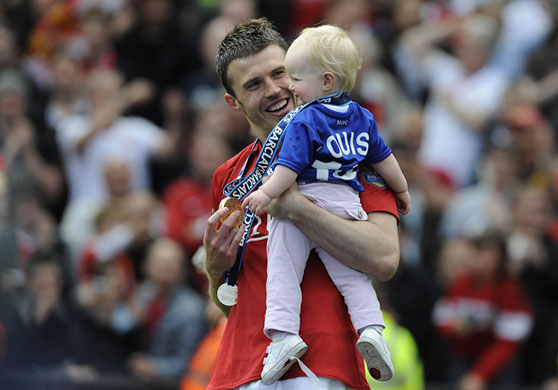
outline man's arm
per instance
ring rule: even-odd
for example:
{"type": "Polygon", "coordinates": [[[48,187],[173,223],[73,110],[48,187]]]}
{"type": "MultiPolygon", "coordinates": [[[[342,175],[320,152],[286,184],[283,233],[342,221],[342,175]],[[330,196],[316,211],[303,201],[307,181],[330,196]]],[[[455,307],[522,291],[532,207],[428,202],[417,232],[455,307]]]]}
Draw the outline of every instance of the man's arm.
{"type": "Polygon", "coordinates": [[[266,211],[274,217],[288,218],[308,237],[313,240],[322,248],[346,265],[370,275],[379,280],[390,280],[396,271],[399,263],[399,247],[397,227],[397,219],[392,214],[385,212],[373,212],[368,214],[368,221],[357,221],[344,219],[335,215],[316,205],[295,190],[294,186],[269,205],[266,211]]]}

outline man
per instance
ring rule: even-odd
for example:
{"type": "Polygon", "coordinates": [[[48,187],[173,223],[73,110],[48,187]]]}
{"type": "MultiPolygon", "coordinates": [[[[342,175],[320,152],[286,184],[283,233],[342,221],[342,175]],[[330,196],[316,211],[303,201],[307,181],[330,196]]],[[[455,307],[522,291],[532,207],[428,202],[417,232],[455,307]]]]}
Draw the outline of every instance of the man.
{"type": "MultiPolygon", "coordinates": [[[[262,363],[269,341],[263,333],[266,270],[267,214],[257,216],[247,241],[238,278],[238,303],[231,308],[223,305],[217,297],[217,290],[223,282],[223,274],[235,264],[237,250],[245,228],[235,228],[234,223],[241,213],[237,210],[220,223],[229,210],[224,208],[217,211],[208,219],[204,240],[206,253],[205,265],[209,280],[211,297],[229,317],[208,389],[263,389],[260,377],[262,363]]],[[[284,60],[287,44],[277,31],[264,19],[248,21],[236,26],[222,41],[217,53],[217,69],[226,90],[225,99],[233,109],[245,115],[257,140],[224,164],[215,172],[212,185],[212,200],[215,210],[223,196],[223,187],[238,178],[242,171],[245,175],[253,170],[263,143],[275,125],[296,105],[295,98],[289,89],[290,80],[285,71],[284,60]]],[[[267,213],[277,218],[287,218],[320,246],[347,265],[382,280],[389,280],[397,268],[399,257],[397,226],[397,213],[393,194],[380,184],[382,179],[368,172],[362,172],[360,181],[366,189],[360,199],[369,217],[367,222],[344,220],[313,204],[294,189],[288,191],[266,209],[267,213]],[[375,183],[381,189],[366,183],[363,178],[375,183]]],[[[357,336],[352,327],[343,299],[329,278],[318,257],[311,254],[301,286],[302,291],[301,324],[300,333],[309,347],[302,360],[319,378],[318,389],[368,389],[362,360],[355,347],[357,336]]],[[[312,389],[311,381],[296,364],[279,381],[265,389],[312,389]]]]}

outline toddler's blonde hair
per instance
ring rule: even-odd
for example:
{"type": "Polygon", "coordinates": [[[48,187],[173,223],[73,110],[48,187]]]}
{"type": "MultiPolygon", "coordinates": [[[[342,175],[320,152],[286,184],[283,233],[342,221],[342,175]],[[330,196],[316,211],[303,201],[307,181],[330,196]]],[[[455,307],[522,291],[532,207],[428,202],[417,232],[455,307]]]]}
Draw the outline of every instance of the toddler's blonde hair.
{"type": "Polygon", "coordinates": [[[323,25],[318,27],[305,28],[293,42],[289,49],[293,48],[302,49],[308,57],[311,65],[319,67],[323,70],[333,73],[340,81],[341,90],[351,91],[355,84],[357,71],[361,68],[362,59],[360,51],[350,38],[346,31],[339,27],[332,25],[323,25]]]}

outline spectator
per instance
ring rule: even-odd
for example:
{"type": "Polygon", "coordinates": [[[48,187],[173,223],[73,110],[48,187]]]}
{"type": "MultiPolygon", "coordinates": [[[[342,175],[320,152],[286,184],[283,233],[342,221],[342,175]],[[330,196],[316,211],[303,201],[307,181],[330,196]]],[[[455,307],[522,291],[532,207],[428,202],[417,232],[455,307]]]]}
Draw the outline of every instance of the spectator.
{"type": "Polygon", "coordinates": [[[422,70],[426,72],[430,92],[424,114],[424,131],[419,157],[426,167],[446,176],[456,188],[472,184],[474,177],[474,169],[480,157],[484,141],[483,133],[489,121],[496,113],[508,84],[506,74],[500,69],[489,64],[493,43],[496,37],[497,29],[496,21],[485,15],[473,15],[465,18],[462,22],[453,20],[442,23],[420,25],[406,31],[403,43],[414,55],[419,62],[422,70]],[[451,38],[453,56],[437,49],[437,44],[451,38]]]}
{"type": "Polygon", "coordinates": [[[11,194],[10,199],[17,199],[18,195],[28,192],[37,192],[45,202],[55,202],[62,196],[62,173],[58,167],[44,158],[38,147],[38,132],[27,115],[28,99],[31,95],[27,84],[19,72],[6,70],[0,73],[0,126],[1,152],[4,168],[7,174],[8,187],[11,194]]]}
{"type": "Polygon", "coordinates": [[[90,6],[78,12],[79,24],[84,43],[83,63],[85,72],[89,72],[95,69],[114,69],[117,64],[117,57],[112,38],[112,17],[109,11],[97,6],[90,6]]]}
{"type": "Polygon", "coordinates": [[[118,253],[112,257],[101,261],[86,262],[82,268],[82,274],[75,290],[75,298],[77,305],[77,309],[75,317],[76,326],[73,336],[79,348],[76,354],[76,360],[79,364],[89,366],[96,379],[101,375],[113,374],[127,375],[126,362],[131,353],[143,347],[141,328],[139,324],[139,311],[135,303],[135,281],[129,259],[118,253]]]}
{"type": "Polygon", "coordinates": [[[88,80],[88,90],[92,111],[90,116],[73,118],[62,123],[57,130],[58,141],[63,154],[70,192],[70,202],[85,199],[105,199],[107,194],[102,171],[103,164],[112,156],[116,156],[128,162],[131,170],[131,189],[147,189],[151,186],[148,165],[150,158],[155,155],[166,156],[170,155],[175,147],[179,129],[166,133],[153,124],[141,118],[123,117],[123,109],[150,97],[151,91],[149,84],[143,81],[138,81],[122,88],[122,80],[116,72],[108,70],[99,70],[92,73],[88,80]],[[87,181],[82,179],[88,177],[87,181]]]}
{"type": "Polygon", "coordinates": [[[164,233],[164,216],[163,207],[159,199],[151,192],[143,191],[131,193],[125,200],[125,206],[128,216],[126,221],[128,225],[133,233],[132,240],[126,248],[126,253],[132,260],[136,278],[141,281],[145,278],[145,269],[144,262],[151,245],[161,237],[164,233]]]}
{"type": "Polygon", "coordinates": [[[11,29],[4,25],[0,25],[0,70],[12,69],[17,68],[18,64],[19,64],[20,54],[14,34],[11,29]]]}
{"type": "Polygon", "coordinates": [[[547,186],[549,182],[548,171],[551,160],[556,152],[555,139],[555,135],[546,119],[542,116],[541,112],[536,106],[519,102],[510,97],[502,109],[502,120],[504,129],[500,129],[502,135],[507,134],[510,139],[510,145],[514,149],[518,177],[522,182],[542,188],[547,186]]]}
{"type": "Polygon", "coordinates": [[[126,207],[126,200],[132,191],[130,187],[130,170],[128,162],[116,158],[105,161],[103,169],[104,178],[107,188],[108,195],[106,200],[87,200],[77,201],[69,205],[60,224],[60,232],[69,250],[71,259],[75,262],[83,246],[94,235],[96,230],[94,221],[97,215],[103,207],[108,206],[119,208],[123,211],[126,207]]]}
{"type": "Polygon", "coordinates": [[[503,148],[492,147],[484,153],[483,160],[478,169],[480,181],[475,185],[458,190],[449,201],[444,212],[440,226],[440,233],[447,238],[455,238],[475,235],[487,229],[493,229],[504,230],[508,228],[511,222],[511,206],[513,195],[519,183],[517,176],[516,162],[512,150],[503,148]]]}
{"type": "Polygon", "coordinates": [[[353,99],[372,112],[377,122],[380,133],[385,140],[389,143],[393,138],[394,129],[398,116],[396,113],[401,111],[402,106],[406,101],[400,84],[390,72],[382,66],[382,48],[379,41],[370,29],[363,27],[355,27],[349,32],[352,39],[359,48],[362,56],[362,62],[361,69],[359,70],[355,87],[351,93],[353,99]]]}
{"type": "Polygon", "coordinates": [[[66,119],[78,115],[85,115],[89,113],[90,108],[87,100],[84,95],[82,63],[80,59],[73,55],[67,52],[62,51],[52,60],[52,71],[53,83],[45,110],[45,119],[46,123],[51,129],[55,129],[66,119]]]}
{"type": "MultiPolygon", "coordinates": [[[[553,30],[550,34],[545,44],[533,52],[528,58],[525,70],[517,85],[517,93],[529,103],[537,105],[542,111],[544,115],[548,119],[555,134],[558,138],[558,71],[555,66],[558,61],[558,26],[555,21],[553,30]]],[[[558,13],[557,8],[554,13],[558,13]]]]}
{"type": "Polygon", "coordinates": [[[167,238],[163,238],[154,242],[149,248],[145,261],[145,272],[146,278],[139,288],[138,293],[138,298],[144,314],[144,324],[148,337],[148,351],[134,353],[127,362],[131,374],[139,378],[147,380],[154,379],[178,379],[187,371],[189,362],[197,346],[207,331],[204,316],[205,301],[194,291],[183,283],[185,276],[185,262],[184,253],[178,244],[167,238]]]}
{"type": "Polygon", "coordinates": [[[33,2],[31,6],[31,12],[35,20],[35,24],[29,34],[26,50],[26,57],[24,63],[26,71],[32,78],[41,90],[47,90],[51,85],[52,81],[49,68],[49,64],[56,54],[59,48],[70,43],[75,41],[79,36],[79,27],[75,7],[75,2],[67,0],[58,1],[48,0],[49,1],[33,2]]]}
{"type": "Polygon", "coordinates": [[[521,344],[526,340],[532,327],[533,318],[530,305],[519,281],[507,273],[507,255],[504,238],[500,233],[488,232],[470,239],[474,249],[467,272],[457,277],[448,285],[444,295],[437,303],[433,313],[435,323],[441,333],[447,339],[453,354],[449,372],[451,380],[458,381],[458,389],[486,389],[490,385],[500,385],[508,387],[517,382],[515,364],[519,354],[521,344]]]}
{"type": "Polygon", "coordinates": [[[202,32],[199,47],[202,64],[198,70],[190,74],[186,79],[184,83],[184,93],[189,105],[194,109],[198,109],[213,104],[217,101],[222,100],[223,92],[224,91],[216,72],[215,65],[215,58],[217,51],[217,47],[228,31],[232,30],[234,26],[234,22],[232,18],[224,16],[217,16],[206,24],[202,32]]]}
{"type": "MultiPolygon", "coordinates": [[[[435,328],[431,316],[435,301],[439,298],[441,291],[440,286],[424,264],[410,263],[402,252],[401,257],[401,263],[393,279],[386,283],[378,282],[373,283],[378,287],[381,305],[386,302],[386,311],[394,317],[385,320],[390,321],[397,327],[393,331],[398,334],[410,332],[415,341],[409,340],[407,335],[403,335],[402,348],[411,348],[409,352],[413,357],[400,356],[401,360],[412,367],[411,372],[401,373],[401,378],[411,383],[423,376],[425,380],[431,383],[441,382],[445,381],[446,360],[439,358],[447,354],[441,338],[435,328]],[[418,356],[414,355],[412,351],[415,345],[418,350],[418,356]],[[419,361],[423,363],[424,369],[419,368],[419,361]]],[[[405,220],[400,223],[399,236],[402,248],[407,235],[405,220]]],[[[396,378],[400,370],[395,365],[394,370],[396,378]]],[[[395,349],[392,353],[393,358],[397,360],[395,349]]],[[[387,381],[388,388],[392,381],[387,381]]],[[[400,385],[396,381],[393,386],[400,385]]],[[[391,350],[391,343],[388,339],[389,346],[391,350]]],[[[387,321],[385,329],[389,327],[387,321]]]]}
{"type": "Polygon", "coordinates": [[[512,1],[502,1],[496,6],[500,25],[499,34],[495,44],[492,62],[506,70],[512,80],[516,80],[523,73],[524,67],[531,53],[544,42],[551,31],[553,26],[552,16],[548,7],[545,7],[544,1],[516,0],[512,1]]]}
{"type": "Polygon", "coordinates": [[[5,363],[7,367],[21,370],[34,368],[45,369],[60,369],[65,361],[71,359],[73,355],[73,347],[69,336],[72,320],[62,294],[65,282],[63,266],[53,253],[40,251],[33,254],[26,267],[24,282],[24,292],[20,299],[11,300],[10,314],[5,318],[6,338],[5,363]]]}
{"type": "Polygon", "coordinates": [[[528,295],[532,302],[534,313],[534,322],[533,331],[525,346],[523,352],[525,356],[537,356],[536,362],[529,358],[524,361],[522,372],[522,382],[529,384],[538,384],[556,374],[556,357],[558,353],[558,339],[556,331],[558,327],[558,238],[557,233],[550,228],[556,224],[556,211],[551,208],[549,194],[545,191],[532,187],[527,186],[520,189],[517,194],[513,204],[513,219],[510,233],[508,237],[507,244],[510,255],[510,271],[522,280],[528,295]]]}
{"type": "Polygon", "coordinates": [[[164,126],[163,119],[163,108],[158,103],[165,101],[165,94],[176,85],[190,72],[197,68],[200,61],[196,55],[192,56],[191,53],[195,53],[194,44],[196,37],[191,34],[185,34],[178,18],[180,13],[179,2],[172,0],[140,0],[135,2],[136,18],[134,24],[116,40],[115,46],[118,59],[118,68],[127,81],[139,78],[146,79],[154,84],[154,98],[135,108],[134,113],[149,119],[160,126],[164,126]]]}

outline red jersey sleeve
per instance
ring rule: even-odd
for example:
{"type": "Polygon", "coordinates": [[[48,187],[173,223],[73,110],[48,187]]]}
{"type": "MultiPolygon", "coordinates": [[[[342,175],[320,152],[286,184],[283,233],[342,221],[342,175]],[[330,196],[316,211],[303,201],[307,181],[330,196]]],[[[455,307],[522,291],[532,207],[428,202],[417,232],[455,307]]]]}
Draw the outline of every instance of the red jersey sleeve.
{"type": "Polygon", "coordinates": [[[395,216],[399,222],[399,216],[394,194],[380,175],[367,166],[361,165],[359,168],[359,181],[364,188],[364,192],[360,193],[360,198],[363,209],[368,213],[379,211],[387,212],[395,216]]]}

